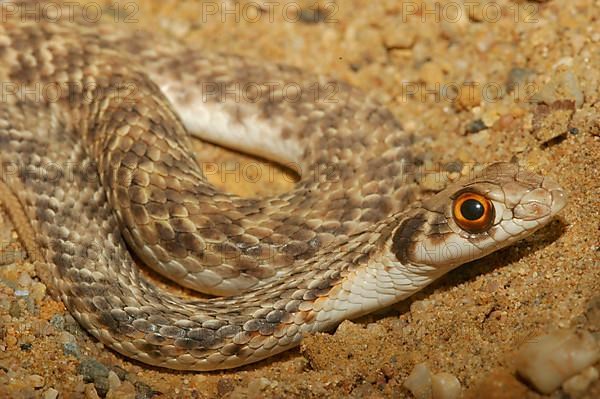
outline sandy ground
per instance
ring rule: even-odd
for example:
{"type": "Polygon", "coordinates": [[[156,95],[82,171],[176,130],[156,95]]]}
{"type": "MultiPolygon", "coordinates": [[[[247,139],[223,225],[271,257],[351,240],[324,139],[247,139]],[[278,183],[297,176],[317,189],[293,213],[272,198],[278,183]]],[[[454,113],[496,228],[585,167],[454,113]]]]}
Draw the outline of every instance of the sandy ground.
{"type": "MultiPolygon", "coordinates": [[[[408,130],[423,139],[420,148],[431,153],[432,172],[445,172],[459,165],[510,159],[556,178],[569,192],[569,205],[552,224],[516,245],[454,271],[414,297],[377,314],[343,324],[335,332],[306,337],[302,347],[263,362],[233,371],[205,373],[176,372],[146,367],[111,352],[81,330],[61,304],[50,298],[25,257],[7,215],[0,215],[0,239],[3,244],[0,272],[0,397],[94,397],[95,392],[113,397],[164,397],[209,398],[216,397],[314,397],[399,398],[412,396],[402,385],[415,365],[426,361],[433,372],[450,372],[461,382],[465,397],[511,398],[541,396],[514,376],[514,355],[531,337],[570,326],[588,329],[600,341],[600,105],[600,8],[594,0],[552,1],[476,1],[469,11],[452,2],[417,2],[356,0],[331,2],[279,1],[263,6],[263,14],[257,14],[257,2],[153,1],[92,3],[87,12],[101,11],[105,20],[116,21],[116,28],[149,29],[173,36],[210,51],[226,51],[297,66],[336,77],[377,93],[408,130]]],[[[261,195],[285,190],[292,185],[279,168],[275,180],[245,184],[215,175],[214,182],[243,195],[261,195]]],[[[204,159],[217,161],[221,167],[253,159],[198,143],[204,159]]],[[[594,381],[580,397],[600,398],[600,381],[594,381]]],[[[554,398],[566,397],[560,389],[549,395],[554,398]]],[[[434,178],[428,184],[435,189],[439,182],[434,178]]]]}

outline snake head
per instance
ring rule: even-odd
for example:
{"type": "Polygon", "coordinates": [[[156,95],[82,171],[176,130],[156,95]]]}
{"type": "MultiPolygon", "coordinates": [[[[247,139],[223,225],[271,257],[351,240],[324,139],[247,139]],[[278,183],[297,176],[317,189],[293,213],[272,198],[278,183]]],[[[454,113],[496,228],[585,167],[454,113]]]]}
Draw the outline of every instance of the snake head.
{"type": "Polygon", "coordinates": [[[401,222],[393,234],[392,249],[397,259],[403,264],[422,266],[426,269],[445,270],[484,256],[524,238],[548,223],[566,204],[567,198],[564,190],[550,178],[532,173],[511,163],[495,163],[485,168],[471,179],[458,181],[424,202],[401,222]]]}

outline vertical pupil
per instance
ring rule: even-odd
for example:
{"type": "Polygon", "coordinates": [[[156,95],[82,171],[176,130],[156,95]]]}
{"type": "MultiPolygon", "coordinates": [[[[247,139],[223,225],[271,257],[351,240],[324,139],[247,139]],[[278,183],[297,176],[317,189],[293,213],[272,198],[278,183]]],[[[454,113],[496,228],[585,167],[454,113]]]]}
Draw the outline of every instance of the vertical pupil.
{"type": "Polygon", "coordinates": [[[462,203],[460,209],[462,215],[465,219],[470,220],[476,220],[480,218],[484,215],[484,207],[482,203],[474,199],[468,199],[462,203]]]}

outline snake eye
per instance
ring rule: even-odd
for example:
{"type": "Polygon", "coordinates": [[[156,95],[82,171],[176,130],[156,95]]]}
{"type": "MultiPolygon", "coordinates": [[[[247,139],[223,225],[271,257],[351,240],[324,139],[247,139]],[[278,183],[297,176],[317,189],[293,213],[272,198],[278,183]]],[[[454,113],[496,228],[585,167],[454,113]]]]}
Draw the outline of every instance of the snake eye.
{"type": "Polygon", "coordinates": [[[480,233],[486,231],[491,225],[494,219],[494,208],[490,200],[479,194],[471,192],[467,192],[462,194],[454,200],[453,207],[453,216],[455,221],[459,227],[470,233],[480,233]]]}

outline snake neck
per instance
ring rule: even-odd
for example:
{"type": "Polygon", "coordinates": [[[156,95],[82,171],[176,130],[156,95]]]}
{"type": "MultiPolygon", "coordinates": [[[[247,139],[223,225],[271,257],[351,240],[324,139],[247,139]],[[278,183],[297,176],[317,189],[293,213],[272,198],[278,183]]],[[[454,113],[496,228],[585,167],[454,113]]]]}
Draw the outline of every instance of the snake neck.
{"type": "Polygon", "coordinates": [[[332,328],[344,319],[358,317],[398,302],[408,297],[432,282],[450,269],[411,263],[404,254],[404,248],[401,239],[406,232],[406,226],[418,226],[423,217],[423,210],[417,205],[413,208],[390,217],[375,226],[374,230],[357,236],[337,248],[328,249],[329,253],[343,254],[321,267],[330,269],[322,275],[334,277],[325,295],[316,291],[313,308],[316,312],[314,330],[332,328]]]}

